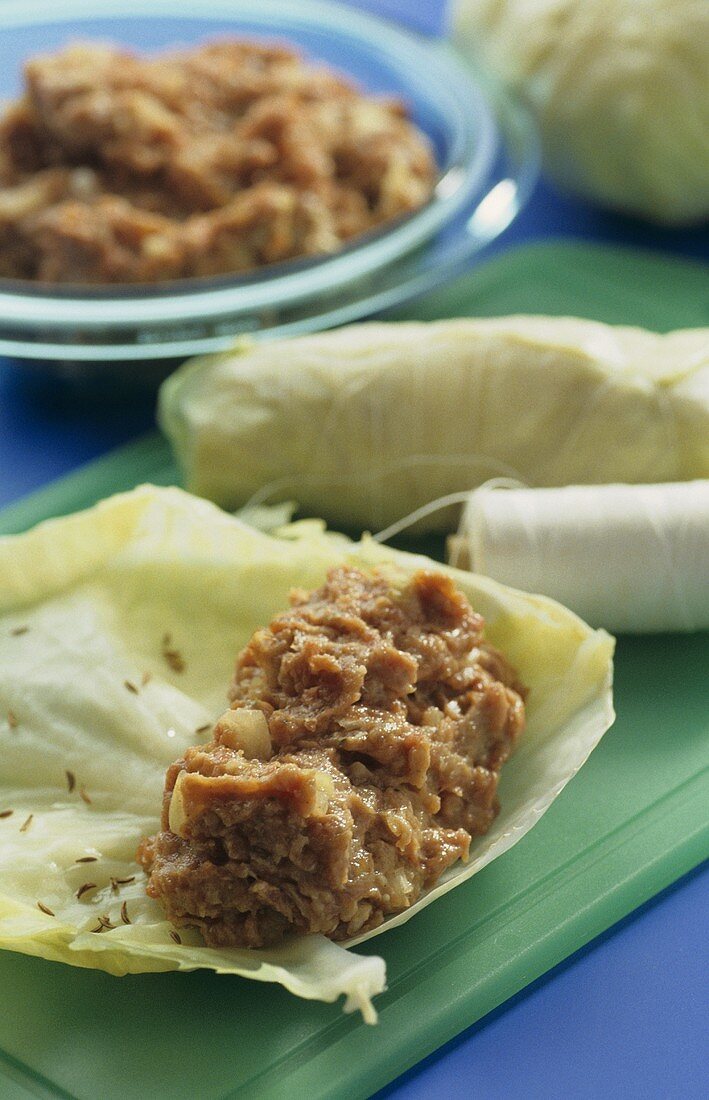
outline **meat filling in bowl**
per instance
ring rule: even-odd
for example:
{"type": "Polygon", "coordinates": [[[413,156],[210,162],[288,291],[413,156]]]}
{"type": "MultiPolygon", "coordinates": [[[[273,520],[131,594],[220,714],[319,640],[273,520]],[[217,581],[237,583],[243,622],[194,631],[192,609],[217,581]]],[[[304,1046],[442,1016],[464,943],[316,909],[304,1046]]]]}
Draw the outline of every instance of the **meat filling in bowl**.
{"type": "Polygon", "coordinates": [[[437,170],[427,137],[409,121],[401,102],[362,94],[346,78],[283,47],[226,39],[189,50],[142,59],[106,44],[74,44],[58,54],[36,57],[25,65],[26,90],[22,98],[9,106],[0,122],[0,276],[63,283],[132,283],[250,271],[277,262],[335,252],[347,241],[423,205],[431,195],[437,170]]]}
{"type": "Polygon", "coordinates": [[[292,607],[256,633],[240,655],[231,692],[232,708],[216,723],[211,743],[191,749],[167,771],[161,832],[142,843],[137,858],[149,873],[148,894],[160,900],[173,923],[199,927],[208,945],[258,947],[274,943],[288,933],[322,933],[339,941],[377,927],[388,915],[407,909],[455,861],[466,858],[472,837],[486,833],[499,810],[496,794],[500,770],[525,726],[524,689],[504,657],[483,639],[483,621],[446,575],[422,570],[399,585],[382,573],[368,575],[352,568],[337,568],[319,591],[293,593],[292,607]]]}

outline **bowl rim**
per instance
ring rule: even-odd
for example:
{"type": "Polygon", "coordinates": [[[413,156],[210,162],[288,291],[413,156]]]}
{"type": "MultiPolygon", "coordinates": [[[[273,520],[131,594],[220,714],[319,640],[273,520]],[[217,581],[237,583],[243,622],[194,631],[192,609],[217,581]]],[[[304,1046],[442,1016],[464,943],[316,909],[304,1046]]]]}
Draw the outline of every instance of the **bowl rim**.
{"type": "Polygon", "coordinates": [[[233,20],[237,32],[239,17],[263,24],[263,32],[285,37],[297,27],[319,27],[376,50],[390,70],[402,72],[431,103],[430,87],[445,98],[435,106],[452,121],[454,163],[438,178],[433,199],[413,213],[363,236],[333,255],[285,264],[242,275],[180,280],[156,284],[89,288],[0,280],[0,339],[3,324],[10,323],[13,333],[34,333],[37,327],[49,327],[58,334],[79,328],[88,335],[109,325],[114,331],[144,325],[186,324],[217,318],[222,314],[292,305],[375,273],[428,241],[479,193],[498,149],[498,134],[490,102],[467,68],[452,55],[432,52],[430,41],[385,19],[321,0],[266,0],[211,0],[197,13],[189,0],[103,0],[97,12],[94,0],[64,0],[59,11],[51,0],[12,0],[0,9],[0,27],[14,27],[131,18],[138,20],[187,19],[202,21],[207,35],[210,22],[233,20]]]}

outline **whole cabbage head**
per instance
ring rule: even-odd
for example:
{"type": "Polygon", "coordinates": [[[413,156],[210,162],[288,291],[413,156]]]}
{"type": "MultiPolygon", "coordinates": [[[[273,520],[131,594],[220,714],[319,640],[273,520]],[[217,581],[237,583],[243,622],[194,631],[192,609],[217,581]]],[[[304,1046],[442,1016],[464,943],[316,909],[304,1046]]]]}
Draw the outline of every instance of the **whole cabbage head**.
{"type": "Polygon", "coordinates": [[[547,171],[561,186],[615,209],[667,225],[697,224],[709,216],[709,0],[453,0],[453,31],[458,44],[498,79],[528,100],[536,113],[541,130],[547,171]]]}

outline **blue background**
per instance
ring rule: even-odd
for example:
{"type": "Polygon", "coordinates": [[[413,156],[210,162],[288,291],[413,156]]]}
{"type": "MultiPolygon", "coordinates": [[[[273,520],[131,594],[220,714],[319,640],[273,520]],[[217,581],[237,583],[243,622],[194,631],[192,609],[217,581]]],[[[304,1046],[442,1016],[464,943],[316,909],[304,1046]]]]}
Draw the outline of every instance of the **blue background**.
{"type": "MultiPolygon", "coordinates": [[[[625,1100],[693,1100],[709,1096],[708,1031],[709,1007],[709,865],[669,889],[377,1095],[395,1100],[477,1097],[494,1100],[616,1097],[625,1100]]],[[[153,425],[153,395],[113,395],[111,400],[36,376],[0,360],[0,506],[122,443],[153,425]]],[[[596,210],[559,193],[543,180],[519,220],[494,247],[497,251],[541,238],[564,236],[651,248],[696,259],[709,259],[709,230],[665,231],[596,210]]],[[[355,6],[404,21],[428,34],[438,32],[444,24],[444,0],[361,0],[355,6]]]]}

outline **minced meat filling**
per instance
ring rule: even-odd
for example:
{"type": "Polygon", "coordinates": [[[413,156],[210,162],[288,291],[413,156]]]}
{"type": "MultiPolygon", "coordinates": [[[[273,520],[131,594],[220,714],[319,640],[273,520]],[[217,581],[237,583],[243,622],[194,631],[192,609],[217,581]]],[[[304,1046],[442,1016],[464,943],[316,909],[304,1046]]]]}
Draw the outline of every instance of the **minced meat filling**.
{"type": "Polygon", "coordinates": [[[292,607],[255,634],[239,657],[230,696],[232,707],[217,723],[211,743],[190,749],[167,772],[161,832],[141,845],[138,858],[150,875],[148,893],[160,900],[172,922],[197,926],[209,945],[267,946],[288,933],[320,933],[342,940],[378,926],[388,915],[408,908],[455,860],[467,858],[471,837],[487,832],[498,810],[496,791],[500,770],[524,727],[524,689],[503,656],[483,640],[483,621],[444,573],[421,571],[401,584],[385,575],[344,567],[333,570],[321,590],[292,594],[292,607]]]}
{"type": "Polygon", "coordinates": [[[139,283],[249,271],[270,264],[337,251],[350,239],[423,205],[432,195],[438,172],[428,139],[409,119],[401,101],[361,93],[347,78],[282,46],[227,38],[190,49],[143,58],[103,43],[77,43],[55,54],[32,58],[25,66],[25,94],[6,108],[0,120],[0,277],[71,283],[139,283]]]}

